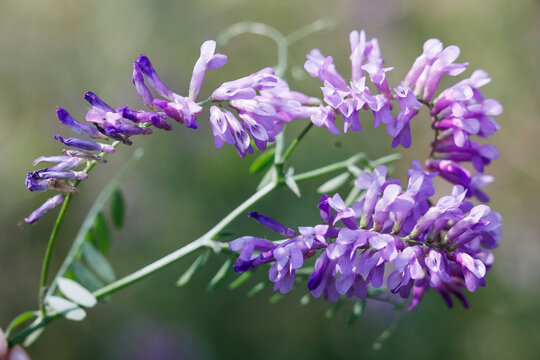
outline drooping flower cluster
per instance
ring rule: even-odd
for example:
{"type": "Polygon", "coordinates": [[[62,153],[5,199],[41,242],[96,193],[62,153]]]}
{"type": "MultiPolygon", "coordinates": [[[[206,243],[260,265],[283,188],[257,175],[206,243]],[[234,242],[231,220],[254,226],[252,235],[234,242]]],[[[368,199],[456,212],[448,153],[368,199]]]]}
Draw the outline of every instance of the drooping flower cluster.
{"type": "Polygon", "coordinates": [[[384,69],[382,55],[376,38],[366,42],[365,32],[354,31],[350,34],[352,78],[349,85],[335,68],[332,57],[326,57],[317,49],[312,50],[307,56],[307,60],[304,66],[308,73],[313,77],[319,78],[325,85],[321,88],[326,106],[321,106],[316,114],[312,115],[311,120],[317,126],[323,126],[334,134],[339,134],[339,130],[335,125],[335,116],[341,114],[344,120],[344,132],[352,131],[361,131],[362,127],[360,123],[359,110],[371,110],[374,115],[374,128],[384,123],[389,134],[394,138],[393,147],[400,145],[407,148],[411,145],[410,121],[417,113],[422,104],[418,102],[410,88],[403,83],[391,91],[386,79],[386,72],[393,70],[392,66],[384,69]],[[399,113],[395,118],[391,112],[393,107],[392,100],[397,100],[401,108],[399,113]],[[375,88],[376,94],[372,94],[366,82],[367,75],[375,88]]]}
{"type": "Polygon", "coordinates": [[[152,64],[146,55],[141,54],[134,63],[132,80],[138,94],[148,109],[143,111],[133,110],[126,106],[122,106],[115,110],[92,92],[86,92],[85,97],[92,107],[86,114],[87,124],[78,122],[64,109],[58,107],[57,116],[61,123],[77,134],[100,140],[100,142],[76,138],[65,138],[60,135],[54,135],[55,139],[67,146],[78,149],[64,149],[62,156],[42,156],[34,161],[34,165],[43,161],[59,164],[28,173],[26,179],[26,185],[29,190],[40,192],[48,190],[55,190],[62,193],[48,200],[25,220],[29,223],[33,223],[64,200],[64,193],[74,193],[78,191],[75,186],[79,181],[87,178],[87,171],[83,170],[89,161],[105,162],[104,155],[114,152],[115,148],[108,140],[114,140],[128,145],[132,144],[130,136],[152,134],[152,127],[167,130],[173,130],[167,119],[173,119],[193,129],[198,127],[196,116],[202,112],[204,103],[217,103],[221,106],[212,106],[210,110],[210,120],[214,134],[216,146],[221,147],[224,142],[235,145],[240,156],[253,152],[250,135],[260,150],[265,150],[267,142],[273,142],[285,123],[294,119],[310,117],[315,109],[312,105],[318,101],[297,92],[291,91],[285,81],[275,75],[272,69],[267,68],[243,78],[223,84],[214,91],[211,98],[200,103],[196,103],[207,69],[217,69],[227,63],[227,57],[222,54],[215,54],[216,41],[207,41],[202,44],[200,56],[194,67],[190,83],[189,96],[185,97],[172,91],[162,82],[152,64]],[[229,110],[221,109],[225,104],[238,114],[239,119],[229,110]],[[152,93],[147,84],[154,90],[157,96],[152,93]]]}
{"type": "Polygon", "coordinates": [[[493,261],[493,256],[489,250],[495,248],[502,232],[500,215],[485,205],[475,205],[465,200],[466,190],[462,186],[456,185],[451,194],[441,198],[431,207],[427,199],[435,193],[432,182],[434,174],[423,171],[417,162],[413,162],[406,189],[402,189],[398,180],[386,179],[386,168],[380,165],[372,172],[364,172],[355,180],[355,186],[363,190],[362,196],[350,206],[346,205],[338,193],[331,197],[324,195],[318,205],[323,223],[312,227],[299,227],[299,233],[283,232],[284,226],[265,217],[263,224],[289,239],[282,242],[274,242],[256,237],[246,236],[229,243],[230,248],[241,253],[233,269],[239,273],[270,262],[269,277],[274,284],[274,290],[283,293],[290,291],[295,282],[295,272],[304,265],[306,259],[317,256],[307,285],[313,296],[335,301],[343,294],[349,297],[366,298],[368,287],[379,288],[385,283],[390,291],[405,298],[413,297],[409,309],[416,307],[426,291],[431,287],[441,294],[448,306],[452,306],[451,294],[455,296],[467,307],[467,301],[463,293],[464,288],[472,292],[479,286],[484,286],[486,273],[493,261]]]}
{"type": "Polygon", "coordinates": [[[454,184],[461,185],[467,189],[467,197],[474,196],[481,201],[486,202],[490,199],[480,188],[492,182],[494,177],[484,174],[484,167],[499,156],[497,147],[488,144],[483,145],[470,139],[474,135],[484,138],[491,136],[500,127],[492,117],[502,114],[502,107],[495,99],[485,99],[478,88],[490,82],[489,76],[482,70],[477,70],[468,78],[443,91],[435,98],[435,92],[443,75],[457,76],[466,70],[468,63],[455,63],[460,51],[456,45],[443,48],[443,44],[437,39],[430,39],[425,42],[422,53],[415,61],[402,83],[391,91],[384,74],[394,68],[383,68],[383,60],[376,38],[366,42],[365,33],[353,31],[350,35],[352,76],[349,86],[335,68],[332,57],[324,57],[318,49],[312,50],[307,56],[305,68],[312,77],[318,77],[325,85],[321,88],[326,106],[322,106],[310,118],[315,125],[327,128],[330,132],[338,135],[339,131],[335,125],[335,116],[340,113],[344,120],[344,131],[360,131],[359,110],[371,110],[374,114],[374,128],[384,123],[388,132],[394,139],[392,143],[393,147],[401,145],[407,149],[411,144],[410,121],[416,116],[423,102],[429,108],[432,119],[432,126],[436,133],[435,139],[432,144],[432,154],[424,164],[429,171],[438,172],[441,177],[454,184]],[[377,94],[373,96],[366,84],[366,72],[376,90],[377,94]],[[392,100],[396,100],[400,106],[398,114],[392,115],[392,100]],[[461,165],[465,162],[471,162],[476,173],[472,175],[470,170],[461,165]]]}

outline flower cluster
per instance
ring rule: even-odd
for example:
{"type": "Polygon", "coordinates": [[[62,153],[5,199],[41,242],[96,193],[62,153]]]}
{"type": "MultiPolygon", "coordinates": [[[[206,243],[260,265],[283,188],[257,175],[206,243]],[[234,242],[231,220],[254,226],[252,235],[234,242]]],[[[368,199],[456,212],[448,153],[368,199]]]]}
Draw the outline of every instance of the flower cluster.
{"type": "Polygon", "coordinates": [[[76,193],[78,181],[87,179],[88,161],[105,162],[104,155],[114,152],[117,143],[132,145],[131,136],[152,134],[152,127],[165,130],[172,130],[172,126],[167,120],[172,119],[194,130],[198,127],[196,116],[202,112],[204,103],[216,103],[210,109],[210,120],[217,148],[221,147],[225,142],[235,146],[241,157],[253,152],[251,138],[261,151],[265,150],[268,142],[273,142],[285,123],[294,119],[309,118],[316,109],[318,100],[290,90],[286,82],[274,74],[273,69],[267,68],[240,79],[224,83],[216,89],[208,100],[196,103],[207,70],[222,67],[228,61],[225,55],[215,53],[216,43],[211,40],[203,43],[200,50],[200,56],[194,67],[190,83],[189,96],[182,96],[170,90],[162,81],[147,56],[141,53],[133,64],[132,80],[136,90],[148,110],[132,110],[127,105],[115,109],[104,102],[95,93],[87,92],[84,97],[92,105],[86,116],[87,124],[76,121],[66,110],[58,107],[57,116],[61,123],[77,134],[101,141],[62,137],[58,134],[53,137],[65,145],[76,149],[64,149],[61,156],[42,156],[34,161],[34,166],[44,160],[58,165],[27,173],[26,186],[31,191],[55,190],[61,192],[47,201],[24,220],[29,223],[33,223],[62,202],[66,193],[76,193]],[[223,107],[228,105],[237,115],[223,107]],[[106,143],[113,139],[116,143],[106,143]],[[155,96],[150,89],[155,91],[155,96]]]}
{"type": "Polygon", "coordinates": [[[237,272],[244,272],[270,262],[269,277],[274,284],[274,290],[283,293],[290,291],[295,282],[295,271],[304,266],[306,259],[317,255],[307,286],[313,296],[335,301],[343,294],[349,297],[366,298],[368,287],[379,288],[385,283],[390,291],[405,298],[413,297],[409,309],[416,307],[428,289],[432,288],[442,295],[448,306],[452,306],[451,294],[455,296],[467,307],[467,301],[463,293],[464,288],[472,292],[479,286],[484,286],[486,273],[493,261],[493,256],[489,250],[495,248],[502,233],[500,215],[485,205],[475,205],[465,200],[466,189],[456,184],[451,194],[440,198],[436,204],[431,206],[428,200],[435,192],[433,185],[434,174],[423,171],[416,160],[408,173],[408,186],[403,190],[398,180],[386,179],[387,168],[379,166],[372,172],[364,172],[356,180],[354,185],[364,192],[350,207],[336,194],[331,197],[324,195],[318,205],[323,223],[312,227],[298,227],[298,233],[262,215],[253,216],[262,224],[288,238],[284,241],[276,242],[250,236],[242,237],[229,243],[231,250],[241,252],[233,268],[237,272]]]}
{"type": "Polygon", "coordinates": [[[493,182],[493,177],[484,173],[484,167],[499,156],[497,148],[489,144],[481,144],[470,139],[474,135],[483,138],[491,136],[500,127],[492,117],[502,114],[502,106],[495,99],[485,99],[478,89],[491,80],[484,70],[476,70],[470,77],[444,90],[434,98],[437,87],[443,75],[457,76],[466,70],[468,63],[455,63],[460,51],[457,46],[445,47],[438,39],[429,39],[424,43],[423,52],[414,62],[404,80],[392,92],[384,74],[394,68],[383,68],[384,62],[376,38],[366,42],[365,32],[354,31],[350,34],[352,79],[348,85],[335,68],[332,57],[324,57],[317,48],[308,53],[305,68],[311,76],[319,78],[324,84],[322,91],[326,105],[321,107],[310,117],[315,126],[323,126],[335,135],[340,132],[335,123],[335,116],[341,114],[344,120],[344,131],[360,131],[359,110],[371,110],[374,114],[374,128],[384,122],[387,132],[393,137],[392,148],[401,145],[406,148],[411,145],[410,122],[417,114],[423,103],[429,108],[435,136],[430,157],[425,163],[426,168],[452,183],[467,188],[467,197],[475,196],[479,201],[488,202],[489,198],[480,188],[493,182]],[[398,114],[392,115],[392,100],[396,100],[400,106],[398,114]],[[367,74],[377,93],[373,96],[366,84],[367,74]],[[471,161],[475,174],[461,164],[471,161]]]}
{"type": "Polygon", "coordinates": [[[351,54],[350,58],[352,78],[349,85],[334,67],[332,57],[326,57],[317,49],[312,50],[308,55],[304,66],[307,72],[313,77],[319,78],[325,85],[321,88],[326,106],[321,106],[317,112],[310,117],[315,126],[323,126],[334,134],[339,134],[339,130],[335,124],[335,116],[339,114],[344,118],[344,132],[352,131],[361,131],[362,127],[359,118],[359,110],[371,110],[374,115],[374,127],[378,127],[381,123],[385,124],[387,131],[394,139],[392,144],[393,148],[401,144],[405,149],[411,145],[410,122],[422,105],[415,97],[411,89],[403,82],[392,91],[386,79],[386,72],[393,70],[392,67],[383,68],[384,60],[381,55],[377,39],[366,40],[365,32],[353,31],[350,35],[351,54]],[[397,100],[401,108],[396,117],[392,116],[393,100],[397,100]],[[366,82],[367,75],[375,88],[376,95],[372,93],[366,82]]]}

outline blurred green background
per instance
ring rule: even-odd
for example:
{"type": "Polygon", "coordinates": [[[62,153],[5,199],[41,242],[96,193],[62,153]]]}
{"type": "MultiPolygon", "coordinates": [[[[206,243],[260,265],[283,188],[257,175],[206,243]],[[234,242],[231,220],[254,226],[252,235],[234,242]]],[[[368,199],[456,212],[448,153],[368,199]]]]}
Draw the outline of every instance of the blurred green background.
{"type": "MultiPolygon", "coordinates": [[[[488,286],[468,296],[472,308],[448,310],[438,295],[432,291],[415,311],[405,314],[397,330],[378,352],[372,344],[395,316],[390,307],[369,301],[365,315],[351,327],[346,324],[350,306],[328,321],[323,314],[330,305],[317,300],[302,308],[297,302],[306,290],[298,287],[282,301],[269,306],[270,289],[252,299],[244,293],[266,274],[259,272],[251,282],[235,292],[222,288],[210,295],[204,289],[224,258],[216,255],[188,286],[176,289],[174,282],[193,260],[193,256],[113,296],[110,304],[97,306],[83,323],[55,321],[29,350],[34,359],[320,359],[390,358],[531,359],[540,357],[540,260],[540,165],[537,139],[540,133],[539,64],[540,3],[532,0],[383,1],[218,1],[2,0],[0,4],[0,149],[2,156],[0,202],[0,325],[4,327],[19,312],[35,308],[41,261],[54,215],[48,216],[34,226],[21,225],[21,220],[48,196],[27,192],[22,179],[36,156],[58,154],[61,148],[52,138],[53,133],[68,134],[55,119],[55,105],[65,107],[80,120],[88,109],[82,95],[92,89],[114,107],[125,104],[141,106],[131,83],[132,62],[140,52],[148,55],[169,87],[180,93],[187,93],[192,68],[203,40],[216,38],[220,31],[237,21],[261,21],[286,33],[322,17],[335,20],[335,29],[306,38],[289,49],[291,87],[318,96],[319,81],[300,75],[306,52],[316,47],[333,56],[339,70],[348,77],[349,31],[364,28],[369,38],[377,37],[387,64],[397,69],[388,75],[394,87],[404,77],[426,38],[435,37],[462,49],[461,61],[471,62],[467,75],[475,68],[484,68],[494,81],[483,89],[485,96],[498,99],[506,109],[498,120],[503,129],[491,139],[500,149],[502,157],[487,169],[497,180],[489,189],[492,207],[503,214],[505,235],[495,254],[497,262],[487,278],[488,286]]],[[[231,146],[215,151],[206,113],[199,117],[199,131],[176,125],[173,132],[156,132],[151,136],[137,138],[133,147],[143,147],[147,153],[124,185],[129,215],[125,230],[115,233],[109,257],[119,275],[126,274],[198,237],[253,191],[260,177],[247,174],[253,156],[240,160],[231,146]]],[[[381,128],[372,130],[370,115],[363,121],[365,132],[335,137],[322,130],[312,131],[290,159],[298,172],[364,151],[373,158],[389,153],[391,139],[381,128]]],[[[200,98],[208,95],[218,84],[275,64],[276,50],[271,40],[246,34],[217,49],[230,57],[225,68],[209,71],[200,98]]],[[[60,235],[52,265],[55,272],[93,199],[128,159],[134,148],[122,147],[106,165],[95,169],[74,201],[60,235]]],[[[289,226],[314,224],[318,219],[316,181],[302,183],[303,198],[299,200],[284,188],[253,208],[279,219],[289,226]]],[[[413,124],[413,148],[402,152],[405,160],[396,167],[395,176],[403,178],[409,159],[424,160],[432,137],[427,118],[420,117],[413,124]]],[[[230,227],[234,232],[266,235],[259,227],[242,217],[230,227]]],[[[290,139],[307,123],[300,120],[287,128],[290,139]]]]}

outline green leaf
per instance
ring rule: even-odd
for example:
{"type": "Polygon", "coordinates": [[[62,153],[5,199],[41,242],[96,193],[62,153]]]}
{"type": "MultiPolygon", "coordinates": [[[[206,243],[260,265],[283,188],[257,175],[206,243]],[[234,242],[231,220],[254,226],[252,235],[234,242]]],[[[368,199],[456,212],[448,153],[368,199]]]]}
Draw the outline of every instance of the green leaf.
{"type": "Polygon", "coordinates": [[[395,154],[391,154],[387,155],[375,160],[371,161],[369,161],[369,166],[373,168],[378,167],[376,166],[388,164],[396,161],[400,159],[401,158],[401,154],[397,153],[395,154]]]}
{"type": "Polygon", "coordinates": [[[70,269],[75,279],[80,283],[86,288],[91,291],[94,291],[104,286],[103,281],[98,278],[91,270],[87,269],[85,265],[84,265],[78,261],[74,261],[70,267],[70,269]]]}
{"type": "Polygon", "coordinates": [[[111,212],[111,219],[114,226],[119,229],[123,226],[125,218],[125,204],[123,196],[120,190],[117,188],[111,196],[110,208],[111,212]]]}
{"type": "Polygon", "coordinates": [[[247,296],[249,297],[253,297],[258,294],[263,290],[264,290],[269,283],[268,281],[264,281],[257,283],[253,288],[248,291],[247,296]]]}
{"type": "Polygon", "coordinates": [[[321,194],[333,192],[346,183],[350,176],[349,172],[345,172],[329,180],[321,185],[317,190],[317,192],[321,194]]]}
{"type": "Polygon", "coordinates": [[[363,299],[354,304],[352,310],[352,312],[349,318],[348,323],[350,325],[351,325],[363,314],[365,307],[366,301],[367,300],[363,299]]]}
{"type": "Polygon", "coordinates": [[[31,319],[38,317],[38,313],[34,311],[27,311],[20,314],[11,321],[11,322],[6,329],[5,333],[5,337],[8,338],[13,329],[30,320],[31,319]]]}
{"type": "Polygon", "coordinates": [[[232,261],[229,257],[223,264],[218,271],[211,280],[207,287],[207,291],[211,292],[212,291],[213,291],[223,284],[232,268],[231,263],[232,265],[232,261]]]}
{"type": "Polygon", "coordinates": [[[67,319],[75,321],[79,321],[83,320],[86,316],[86,312],[76,304],[72,302],[61,297],[55,296],[50,296],[45,299],[45,303],[53,310],[57,313],[62,315],[67,319]]]}
{"type": "Polygon", "coordinates": [[[205,251],[201,254],[197,257],[197,258],[192,264],[176,282],[176,286],[181,287],[185,285],[190,281],[193,276],[199,269],[202,265],[204,265],[209,257],[210,253],[209,251],[205,251]]]}
{"type": "Polygon", "coordinates": [[[83,258],[89,267],[99,276],[107,283],[113,282],[116,278],[114,271],[109,263],[105,257],[90,243],[84,242],[82,245],[82,250],[83,258]]]}
{"type": "MultiPolygon", "coordinates": [[[[34,343],[40,336],[44,331],[46,327],[41,327],[33,332],[24,339],[23,345],[24,347],[28,347],[34,343]]],[[[34,321],[30,326],[34,326],[38,324],[43,320],[42,317],[37,317],[34,321]]]]}
{"type": "Polygon", "coordinates": [[[72,280],[64,278],[59,278],[57,281],[59,289],[65,297],[74,302],[82,306],[90,308],[95,306],[97,303],[97,299],[85,288],[78,283],[72,280]]]}
{"type": "Polygon", "coordinates": [[[299,301],[299,303],[301,306],[305,306],[308,305],[312,298],[312,295],[308,293],[309,294],[305,294],[299,301]]]}
{"type": "Polygon", "coordinates": [[[291,166],[287,171],[287,172],[284,179],[286,184],[289,188],[297,197],[301,197],[300,189],[299,188],[295,181],[293,176],[294,174],[294,170],[291,166]]]}
{"type": "Polygon", "coordinates": [[[348,170],[355,178],[360,176],[364,171],[365,170],[363,170],[357,166],[353,164],[350,164],[346,166],[348,170]]]}
{"type": "Polygon", "coordinates": [[[275,149],[271,149],[266,151],[261,154],[254,160],[249,169],[250,174],[256,174],[268,167],[273,161],[275,153],[275,149]]]}
{"type": "Polygon", "coordinates": [[[325,315],[327,319],[329,319],[331,318],[339,311],[343,304],[343,300],[344,299],[340,298],[334,303],[334,305],[326,311],[325,315]]]}
{"type": "Polygon", "coordinates": [[[222,230],[214,236],[213,235],[212,240],[218,240],[222,238],[227,237],[233,236],[236,234],[232,231],[226,230],[222,230]]]}
{"type": "Polygon", "coordinates": [[[251,270],[253,271],[248,271],[243,273],[239,276],[232,282],[229,284],[228,288],[231,290],[233,290],[237,288],[243,284],[250,278],[252,277],[255,272],[255,270],[251,270]]]}
{"type": "Polygon", "coordinates": [[[284,298],[284,294],[280,293],[281,292],[276,292],[270,297],[268,301],[270,304],[274,304],[278,302],[279,301],[284,298]]]}
{"type": "Polygon", "coordinates": [[[116,176],[108,183],[98,196],[85,218],[76,236],[55,277],[48,289],[46,295],[50,296],[56,291],[56,279],[63,277],[73,262],[78,256],[82,246],[86,241],[86,236],[93,226],[97,215],[102,209],[112,194],[119,186],[136,164],[138,160],[142,157],[144,150],[140,148],[134,151],[132,157],[116,176]]]}
{"type": "Polygon", "coordinates": [[[107,224],[104,216],[102,212],[99,212],[96,217],[93,226],[93,232],[95,239],[96,245],[101,252],[107,252],[110,246],[111,241],[109,232],[107,224]]]}

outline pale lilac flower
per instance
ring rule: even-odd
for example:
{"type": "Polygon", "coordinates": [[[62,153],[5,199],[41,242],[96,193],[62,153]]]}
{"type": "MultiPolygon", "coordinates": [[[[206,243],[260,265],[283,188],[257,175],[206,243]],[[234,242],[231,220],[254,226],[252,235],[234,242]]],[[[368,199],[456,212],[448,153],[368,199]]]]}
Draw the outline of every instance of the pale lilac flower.
{"type": "Polygon", "coordinates": [[[466,286],[469,291],[473,292],[477,289],[478,285],[484,285],[484,277],[486,273],[486,268],[484,264],[481,260],[473,258],[468,253],[462,253],[458,252],[455,256],[455,261],[462,266],[463,274],[465,281],[466,286]]]}
{"type": "Polygon", "coordinates": [[[295,270],[299,268],[303,265],[304,255],[297,241],[291,241],[277,246],[273,251],[273,255],[275,259],[275,263],[270,267],[269,274],[269,279],[276,284],[274,286],[274,291],[278,290],[283,294],[289,292],[294,284],[294,280],[295,270]]]}
{"type": "Polygon", "coordinates": [[[355,186],[366,191],[364,203],[360,223],[360,227],[363,228],[367,227],[371,221],[371,217],[375,208],[379,195],[383,190],[383,186],[385,185],[386,181],[387,168],[381,164],[374,169],[373,173],[367,172],[362,173],[355,181],[355,186]]]}
{"type": "Polygon", "coordinates": [[[466,193],[466,189],[459,185],[455,185],[451,195],[441,197],[435,206],[431,207],[422,218],[420,218],[410,236],[413,240],[433,225],[438,227],[436,223],[445,225],[447,221],[456,219],[462,214],[462,210],[460,210],[460,206],[464,200],[466,193]]]}
{"type": "Polygon", "coordinates": [[[319,127],[323,126],[325,128],[331,133],[335,135],[339,134],[340,130],[336,127],[335,123],[335,119],[334,110],[329,106],[320,106],[316,112],[310,118],[312,122],[315,126],[319,127]]]}
{"type": "Polygon", "coordinates": [[[267,90],[273,88],[278,84],[279,78],[274,75],[273,69],[269,68],[265,68],[246,77],[224,83],[213,92],[212,98],[216,100],[226,100],[249,99],[253,99],[257,95],[257,91],[267,90]]]}
{"type": "Polygon", "coordinates": [[[222,54],[215,54],[216,42],[211,40],[205,42],[201,45],[200,52],[200,56],[193,69],[193,72],[190,83],[189,97],[196,101],[205,76],[206,69],[216,69],[221,67],[227,63],[227,56],[222,54]]]}
{"type": "Polygon", "coordinates": [[[357,222],[356,224],[355,215],[356,215],[353,209],[349,207],[347,207],[345,203],[339,195],[340,194],[335,194],[333,197],[328,199],[328,205],[337,212],[333,222],[334,227],[336,223],[341,220],[348,228],[353,229],[359,228],[357,222]]]}
{"type": "Polygon", "coordinates": [[[216,147],[220,148],[225,142],[236,147],[239,155],[243,158],[248,153],[253,153],[253,148],[252,148],[249,135],[242,125],[230,111],[226,110],[222,110],[216,106],[212,106],[210,110],[210,121],[213,132],[216,147]]]}

